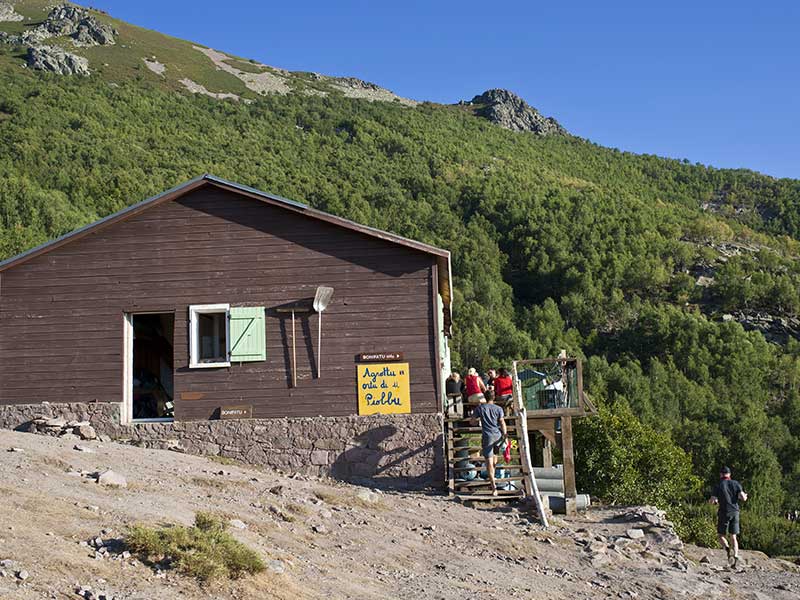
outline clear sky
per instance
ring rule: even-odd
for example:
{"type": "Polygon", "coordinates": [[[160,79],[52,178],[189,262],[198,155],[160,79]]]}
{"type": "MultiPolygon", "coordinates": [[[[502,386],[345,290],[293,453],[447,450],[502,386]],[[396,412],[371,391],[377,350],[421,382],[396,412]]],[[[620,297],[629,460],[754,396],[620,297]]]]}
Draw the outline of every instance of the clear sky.
{"type": "Polygon", "coordinates": [[[123,20],[281,68],[363,78],[410,98],[446,103],[470,98],[488,88],[501,87],[516,92],[544,114],[557,118],[570,132],[606,146],[690,160],[719,167],[746,167],[775,176],[800,178],[800,2],[795,0],[658,2],[638,1],[545,2],[401,1],[308,0],[304,1],[186,0],[86,0],[123,20]]]}

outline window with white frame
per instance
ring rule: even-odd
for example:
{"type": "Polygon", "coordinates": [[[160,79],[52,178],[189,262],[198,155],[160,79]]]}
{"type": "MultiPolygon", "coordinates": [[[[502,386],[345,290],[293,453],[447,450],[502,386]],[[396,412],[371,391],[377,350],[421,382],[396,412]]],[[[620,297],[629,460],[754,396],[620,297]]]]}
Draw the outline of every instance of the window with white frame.
{"type": "Polygon", "coordinates": [[[215,367],[225,367],[230,366],[229,344],[229,320],[230,304],[213,304],[209,305],[190,305],[190,368],[215,367]]]}
{"type": "Polygon", "coordinates": [[[232,307],[228,304],[213,304],[211,305],[193,305],[189,306],[190,328],[190,356],[189,367],[195,368],[230,367],[232,362],[266,361],[265,307],[232,307]]]}

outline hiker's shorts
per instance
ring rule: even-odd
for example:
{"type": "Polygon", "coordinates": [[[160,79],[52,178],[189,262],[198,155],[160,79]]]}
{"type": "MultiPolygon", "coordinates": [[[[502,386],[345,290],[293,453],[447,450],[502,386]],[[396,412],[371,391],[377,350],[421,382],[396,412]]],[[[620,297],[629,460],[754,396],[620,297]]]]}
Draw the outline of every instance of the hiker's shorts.
{"type": "Polygon", "coordinates": [[[729,534],[738,535],[740,532],[740,515],[738,510],[728,514],[724,513],[718,513],[718,525],[717,530],[719,535],[724,535],[729,534]]]}
{"type": "Polygon", "coordinates": [[[482,436],[482,455],[487,459],[492,457],[495,453],[499,455],[502,451],[501,447],[502,445],[502,436],[492,437],[482,436]]]}

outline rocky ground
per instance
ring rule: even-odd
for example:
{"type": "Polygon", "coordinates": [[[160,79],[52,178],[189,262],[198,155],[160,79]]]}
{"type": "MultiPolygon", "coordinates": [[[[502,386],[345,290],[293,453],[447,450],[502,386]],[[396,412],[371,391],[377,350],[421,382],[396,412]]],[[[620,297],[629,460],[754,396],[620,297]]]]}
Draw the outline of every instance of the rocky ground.
{"type": "Polygon", "coordinates": [[[658,511],[644,508],[601,508],[572,519],[556,519],[545,532],[523,507],[472,508],[443,496],[370,490],[325,479],[301,477],[167,451],[149,450],[95,440],[66,439],[0,430],[0,598],[114,598],[118,599],[223,598],[433,598],[440,599],[571,598],[719,598],[788,599],[800,596],[800,569],[792,564],[745,551],[742,565],[735,571],[725,568],[723,553],[682,545],[658,511]],[[200,584],[172,572],[161,571],[128,555],[120,541],[132,523],[191,523],[197,510],[212,510],[226,515],[237,538],[261,552],[269,567],[266,573],[237,581],[200,584]]]}

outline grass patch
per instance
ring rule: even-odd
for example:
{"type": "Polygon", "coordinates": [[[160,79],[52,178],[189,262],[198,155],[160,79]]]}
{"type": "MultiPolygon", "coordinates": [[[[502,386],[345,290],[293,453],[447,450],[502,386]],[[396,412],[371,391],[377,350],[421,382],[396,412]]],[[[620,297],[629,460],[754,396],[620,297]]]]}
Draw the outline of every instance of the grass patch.
{"type": "Polygon", "coordinates": [[[229,457],[217,455],[206,455],[206,458],[216,463],[221,464],[227,466],[241,466],[245,463],[229,457]]]}
{"type": "Polygon", "coordinates": [[[311,512],[309,508],[301,504],[293,502],[289,502],[286,506],[287,510],[296,515],[303,516],[307,516],[311,514],[311,512]]]}
{"type": "Polygon", "coordinates": [[[40,458],[40,461],[44,464],[66,472],[72,469],[71,465],[65,461],[59,458],[45,455],[40,458]]]}
{"type": "Polygon", "coordinates": [[[223,59],[223,62],[241,71],[242,71],[254,74],[260,74],[267,71],[267,69],[258,64],[234,58],[229,58],[227,59],[223,59]]]}
{"type": "Polygon", "coordinates": [[[367,501],[361,498],[356,494],[349,493],[344,494],[323,489],[318,489],[314,491],[314,496],[332,506],[347,507],[357,507],[382,510],[387,507],[380,499],[374,502],[367,501]]]}
{"type": "Polygon", "coordinates": [[[265,571],[264,562],[256,552],[235,539],[227,532],[225,523],[221,517],[207,512],[198,512],[195,517],[195,524],[190,527],[175,525],[156,528],[140,525],[131,527],[125,539],[127,548],[145,562],[162,564],[174,568],[179,572],[202,581],[225,578],[232,579],[265,571]]]}
{"type": "Polygon", "coordinates": [[[191,478],[189,481],[196,486],[219,490],[225,490],[226,488],[237,487],[242,487],[247,485],[247,481],[238,480],[222,479],[202,477],[197,476],[191,478]]]}
{"type": "Polygon", "coordinates": [[[341,494],[320,488],[314,491],[313,493],[315,497],[324,502],[331,505],[337,505],[341,504],[344,498],[341,494]]]}

